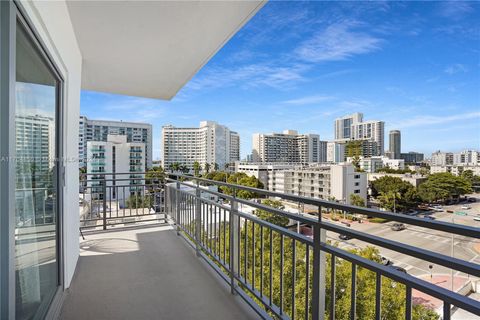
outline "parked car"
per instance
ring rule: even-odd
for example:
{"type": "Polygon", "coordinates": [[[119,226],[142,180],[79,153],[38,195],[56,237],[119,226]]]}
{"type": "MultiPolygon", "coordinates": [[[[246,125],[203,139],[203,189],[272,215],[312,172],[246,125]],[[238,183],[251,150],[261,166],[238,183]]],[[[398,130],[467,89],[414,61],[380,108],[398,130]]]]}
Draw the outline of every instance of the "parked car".
{"type": "Polygon", "coordinates": [[[439,205],[435,205],[431,207],[431,209],[437,212],[443,212],[443,207],[439,205]]]}
{"type": "Polygon", "coordinates": [[[435,220],[437,219],[433,216],[429,215],[424,215],[424,219],[431,220],[435,220]]]}
{"type": "Polygon", "coordinates": [[[406,212],[405,213],[406,215],[413,216],[417,215],[419,212],[419,211],[411,209],[406,212]]]}
{"type": "Polygon", "coordinates": [[[469,205],[463,205],[462,204],[461,209],[467,210],[471,209],[471,206],[469,205]]]}
{"type": "Polygon", "coordinates": [[[477,216],[472,219],[475,221],[480,221],[480,216],[477,216]]]}
{"type": "Polygon", "coordinates": [[[349,240],[353,238],[349,236],[344,234],[340,234],[339,237],[339,239],[344,240],[349,240]]]}
{"type": "Polygon", "coordinates": [[[381,263],[386,266],[390,266],[393,265],[393,262],[387,258],[382,256],[381,259],[381,263]]]}
{"type": "Polygon", "coordinates": [[[470,197],[472,198],[468,198],[468,202],[472,202],[472,203],[477,201],[477,199],[475,198],[470,197]]]}
{"type": "Polygon", "coordinates": [[[398,266],[392,265],[390,265],[390,267],[400,272],[407,274],[407,273],[406,269],[403,268],[398,266]]]}
{"type": "Polygon", "coordinates": [[[396,231],[400,231],[406,229],[405,225],[402,223],[394,223],[391,228],[391,230],[396,231]]]}

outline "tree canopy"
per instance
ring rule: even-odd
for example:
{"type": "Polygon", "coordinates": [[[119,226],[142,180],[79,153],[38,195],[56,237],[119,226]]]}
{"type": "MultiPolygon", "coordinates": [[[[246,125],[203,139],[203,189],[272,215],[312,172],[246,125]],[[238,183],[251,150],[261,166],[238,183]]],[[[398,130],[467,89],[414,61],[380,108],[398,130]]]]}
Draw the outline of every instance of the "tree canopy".
{"type": "Polygon", "coordinates": [[[411,184],[398,177],[387,176],[383,176],[371,182],[372,196],[377,197],[380,201],[381,206],[392,212],[395,206],[396,211],[403,211],[411,207],[415,207],[419,200],[416,188],[411,184]]]}
{"type": "Polygon", "coordinates": [[[452,198],[458,197],[472,192],[472,183],[467,178],[460,176],[456,176],[450,173],[446,172],[442,173],[431,174],[424,183],[421,184],[418,189],[418,193],[422,200],[426,202],[443,201],[452,198]]]}
{"type": "MultiPolygon", "coordinates": [[[[256,210],[255,210],[254,214],[261,219],[280,226],[287,226],[289,222],[289,220],[287,217],[273,213],[263,210],[258,209],[256,210]]],[[[267,199],[262,201],[262,204],[269,206],[274,208],[283,210],[285,208],[281,201],[275,200],[267,199]]]]}

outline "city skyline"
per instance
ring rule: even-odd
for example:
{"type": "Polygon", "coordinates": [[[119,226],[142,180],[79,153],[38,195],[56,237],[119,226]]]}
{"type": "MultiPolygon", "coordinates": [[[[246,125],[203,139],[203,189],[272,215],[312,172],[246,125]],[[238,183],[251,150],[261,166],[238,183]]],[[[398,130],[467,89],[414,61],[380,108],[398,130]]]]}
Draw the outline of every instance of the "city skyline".
{"type": "Polygon", "coordinates": [[[385,121],[385,136],[392,129],[402,130],[402,152],[415,151],[428,155],[439,149],[455,152],[465,149],[480,149],[480,96],[476,87],[480,81],[478,29],[474,21],[479,19],[479,4],[470,2],[442,3],[364,3],[354,6],[343,3],[288,4],[271,2],[266,5],[192,80],[171,102],[90,92],[82,92],[81,114],[97,119],[150,122],[153,126],[153,158],[158,159],[160,154],[161,126],[168,124],[179,126],[192,126],[203,120],[217,121],[238,132],[241,137],[241,158],[252,152],[251,137],[254,132],[270,133],[291,129],[320,135],[320,140],[333,140],[333,121],[337,117],[357,111],[366,114],[367,118],[385,121]],[[337,42],[339,36],[350,41],[337,42]]]}

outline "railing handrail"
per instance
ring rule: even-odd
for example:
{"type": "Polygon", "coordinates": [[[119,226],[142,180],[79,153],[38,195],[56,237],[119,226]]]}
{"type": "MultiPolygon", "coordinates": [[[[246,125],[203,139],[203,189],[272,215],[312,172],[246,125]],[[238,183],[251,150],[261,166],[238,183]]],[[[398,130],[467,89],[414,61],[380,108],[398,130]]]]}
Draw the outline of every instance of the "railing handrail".
{"type": "MultiPolygon", "coordinates": [[[[247,222],[259,225],[270,230],[270,248],[272,247],[271,232],[273,231],[281,235],[305,244],[313,248],[314,254],[316,249],[331,254],[333,258],[340,258],[352,262],[352,271],[357,266],[364,267],[374,272],[379,276],[384,276],[405,285],[407,289],[407,299],[411,309],[411,299],[412,289],[416,289],[431,296],[439,299],[444,302],[443,310],[444,316],[450,315],[451,304],[455,306],[480,316],[480,303],[456,292],[404,273],[329,244],[320,237],[320,230],[337,232],[365,242],[380,246],[411,257],[424,260],[475,276],[480,277],[480,265],[464,260],[448,256],[428,250],[401,243],[363,232],[340,226],[324,221],[321,216],[322,208],[332,207],[346,211],[377,216],[386,214],[380,211],[345,205],[325,201],[290,195],[287,195],[289,199],[293,199],[298,202],[308,199],[310,204],[318,204],[318,218],[312,218],[299,214],[291,213],[262,204],[235,197],[236,191],[243,190],[283,198],[284,194],[248,187],[189,176],[173,174],[177,177],[196,180],[196,185],[190,182],[166,178],[166,181],[176,182],[172,184],[167,184],[165,192],[171,196],[171,191],[176,191],[173,193],[174,201],[168,211],[177,224],[177,233],[181,230],[190,236],[197,249],[202,248],[208,253],[210,251],[210,257],[203,255],[208,259],[212,259],[218,262],[238,281],[244,285],[244,289],[240,288],[234,290],[246,290],[252,293],[262,302],[263,295],[254,292],[256,288],[252,284],[233,268],[237,262],[230,262],[230,269],[224,264],[228,261],[218,261],[219,257],[215,257],[215,242],[213,249],[213,256],[208,246],[208,240],[204,244],[202,238],[198,238],[198,234],[205,233],[212,233],[212,227],[208,226],[209,221],[213,223],[212,217],[208,218],[207,215],[215,215],[215,224],[217,211],[213,211],[211,207],[208,214],[208,206],[214,206],[229,212],[229,221],[244,219],[246,227],[247,222]],[[241,212],[237,206],[238,202],[246,205],[311,225],[314,232],[314,239],[286,228],[264,220],[254,215],[241,212]],[[233,188],[233,196],[225,194],[205,188],[201,188],[200,182],[233,188]],[[222,198],[231,202],[230,206],[206,199],[201,196],[202,191],[222,198]],[[195,190],[195,194],[190,190],[181,189],[179,185],[185,185],[195,190]],[[201,222],[192,224],[193,221],[203,221],[206,219],[207,226],[201,226],[201,222]],[[207,205],[207,212],[203,211],[203,204],[207,205]],[[208,228],[200,232],[198,228],[208,228]]],[[[464,231],[464,226],[446,224],[440,224],[433,222],[418,224],[419,219],[405,216],[405,222],[435,230],[444,231],[443,229],[452,230],[457,232],[464,231]]],[[[271,299],[269,306],[264,304],[266,308],[283,318],[280,304],[280,314],[275,310],[276,306],[271,304],[271,299]]],[[[230,235],[240,233],[239,229],[230,223],[230,235]]],[[[245,229],[245,243],[241,246],[247,247],[247,235],[248,229],[245,229]]],[[[232,241],[229,246],[240,246],[240,242],[232,241]]],[[[390,214],[391,220],[396,221],[398,214],[390,214]]],[[[247,254],[245,250],[244,267],[246,273],[246,264],[247,254]]],[[[283,240],[281,241],[281,256],[283,260],[283,240]]],[[[466,227],[470,231],[475,230],[480,233],[480,229],[466,227]]],[[[252,226],[252,240],[255,241],[253,234],[254,230],[252,226]]],[[[380,296],[377,291],[377,304],[380,296]]],[[[281,305],[283,297],[281,292],[280,303],[281,305]]],[[[479,235],[475,234],[474,238],[479,239],[479,235]]],[[[457,233],[465,237],[466,233],[457,233]]],[[[234,252],[234,248],[230,247],[230,252],[234,252]]],[[[251,262],[255,271],[255,262],[251,262]]],[[[251,254],[252,259],[255,259],[255,255],[251,254]]],[[[315,279],[315,269],[312,275],[315,279]]],[[[352,277],[355,278],[355,273],[352,272],[352,277]]],[[[406,318],[411,319],[411,310],[410,315],[406,318]]],[[[229,253],[234,256],[238,253],[229,253]]],[[[313,295],[311,300],[316,301],[313,295]]],[[[255,250],[255,243],[252,250],[255,250]]],[[[249,241],[249,246],[253,245],[249,241]]]]}
{"type": "MultiPolygon", "coordinates": [[[[457,235],[470,237],[480,239],[480,228],[440,221],[432,220],[428,220],[397,213],[397,214],[379,210],[338,203],[320,199],[304,197],[291,194],[287,194],[261,189],[207,179],[171,173],[169,175],[178,176],[176,177],[191,179],[201,182],[223,186],[240,190],[250,191],[255,193],[273,197],[278,197],[284,199],[311,205],[315,205],[318,207],[334,209],[386,219],[386,220],[400,222],[430,229],[452,233],[457,235]]],[[[166,177],[166,181],[179,182],[179,181],[166,177]]],[[[203,192],[215,193],[207,189],[202,189],[203,192]]],[[[247,200],[237,199],[240,203],[247,200]]],[[[245,204],[250,204],[254,202],[249,201],[245,204]]],[[[286,212],[282,211],[285,216],[286,212]]],[[[311,221],[315,221],[313,218],[311,221]]]]}

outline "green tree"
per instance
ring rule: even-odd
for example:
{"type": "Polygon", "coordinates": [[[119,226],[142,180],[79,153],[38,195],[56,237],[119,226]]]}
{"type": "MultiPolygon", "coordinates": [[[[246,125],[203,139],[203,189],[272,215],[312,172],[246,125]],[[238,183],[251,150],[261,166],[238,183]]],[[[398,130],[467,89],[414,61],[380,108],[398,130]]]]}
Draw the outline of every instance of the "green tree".
{"type": "Polygon", "coordinates": [[[415,207],[418,203],[419,199],[416,188],[411,184],[398,177],[387,176],[383,176],[371,182],[372,196],[379,200],[383,208],[392,211],[395,203],[395,211],[403,211],[409,208],[415,207]]]}
{"type": "Polygon", "coordinates": [[[365,200],[360,196],[356,194],[350,194],[350,203],[355,206],[363,207],[367,206],[365,204],[365,200]]]}
{"type": "Polygon", "coordinates": [[[182,164],[181,166],[180,164],[179,171],[180,171],[185,174],[189,173],[190,170],[189,169],[186,165],[182,164]]]}
{"type": "Polygon", "coordinates": [[[419,186],[418,193],[421,199],[426,202],[444,201],[445,200],[458,197],[472,192],[472,185],[470,181],[461,176],[455,176],[452,174],[447,172],[445,173],[441,173],[431,174],[424,183],[419,186]]]}
{"type": "Polygon", "coordinates": [[[206,163],[204,167],[207,174],[209,173],[211,166],[209,163],[206,163]]]}
{"type": "Polygon", "coordinates": [[[362,149],[362,141],[358,140],[354,140],[347,142],[345,148],[345,153],[347,157],[352,158],[352,164],[358,171],[360,168],[359,164],[360,162],[360,158],[363,154],[362,149]]]}
{"type": "Polygon", "coordinates": [[[163,184],[165,180],[165,172],[162,166],[155,166],[146,171],[145,178],[145,184],[149,185],[154,184],[163,184]]]}
{"type": "Polygon", "coordinates": [[[127,199],[126,203],[126,207],[129,208],[133,209],[140,208],[149,208],[153,207],[154,202],[153,195],[145,194],[146,195],[134,194],[136,195],[132,195],[127,199]]]}
{"type": "MultiPolygon", "coordinates": [[[[227,183],[250,187],[254,188],[263,189],[264,187],[261,181],[259,181],[256,177],[252,176],[248,176],[247,174],[243,173],[236,173],[234,174],[228,175],[227,179],[227,183]]],[[[253,191],[242,190],[237,190],[236,196],[243,199],[248,199],[257,198],[261,196],[253,191]]],[[[233,194],[232,188],[228,187],[221,187],[221,191],[229,195],[233,194]]]]}
{"type": "Polygon", "coordinates": [[[393,191],[389,191],[387,192],[381,192],[378,198],[380,201],[381,206],[389,211],[396,212],[397,212],[400,206],[399,200],[402,200],[400,192],[393,191]]]}
{"type": "Polygon", "coordinates": [[[199,162],[197,161],[196,160],[193,164],[194,173],[195,177],[199,177],[200,172],[202,169],[202,168],[199,162]]]}
{"type": "Polygon", "coordinates": [[[219,166],[218,163],[214,163],[214,171],[218,171],[219,170],[219,166]]]}
{"type": "MultiPolygon", "coordinates": [[[[259,209],[255,210],[254,214],[261,219],[277,225],[282,226],[284,227],[288,225],[289,221],[287,217],[273,213],[263,210],[259,209]]],[[[262,204],[278,209],[282,210],[285,208],[281,201],[275,200],[265,199],[267,200],[262,201],[262,204]]]]}

